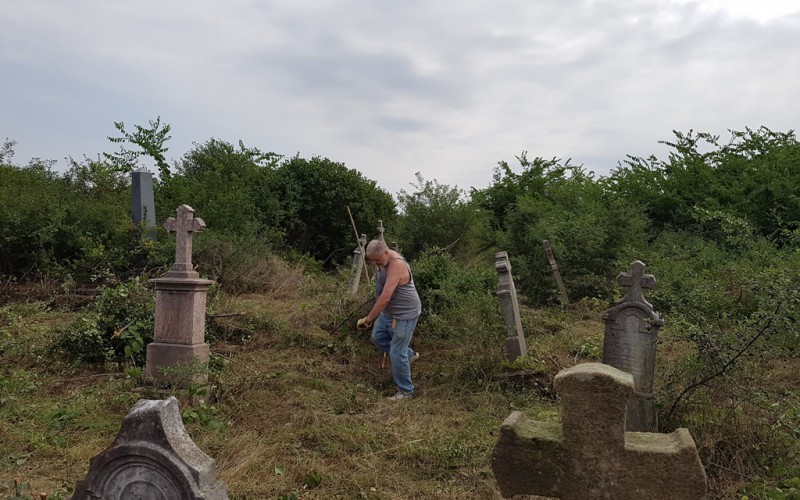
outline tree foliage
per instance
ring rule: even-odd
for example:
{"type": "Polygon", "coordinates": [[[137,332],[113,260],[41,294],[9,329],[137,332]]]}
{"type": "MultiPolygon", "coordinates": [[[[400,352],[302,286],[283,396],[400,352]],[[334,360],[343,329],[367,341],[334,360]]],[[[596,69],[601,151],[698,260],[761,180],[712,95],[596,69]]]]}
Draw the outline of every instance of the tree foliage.
{"type": "Polygon", "coordinates": [[[103,153],[103,157],[120,172],[129,173],[136,169],[140,156],[148,156],[153,159],[158,169],[161,179],[167,179],[170,175],[170,170],[166,158],[166,153],[168,149],[164,144],[172,137],[168,135],[172,127],[166,123],[162,124],[159,116],[154,120],[149,120],[149,127],[144,127],[140,125],[134,125],[134,131],[130,132],[125,129],[124,121],[114,122],[115,127],[122,136],[116,137],[108,137],[109,142],[120,144],[120,151],[113,153],[103,153]],[[126,144],[137,146],[139,150],[127,148],[126,144]]]}
{"type": "Polygon", "coordinates": [[[286,244],[301,254],[308,254],[319,260],[339,264],[352,255],[351,250],[357,244],[347,210],[349,206],[358,229],[365,232],[364,228],[373,227],[379,218],[390,224],[395,216],[395,204],[391,196],[357,171],[339,163],[317,156],[307,159],[296,156],[285,160],[276,170],[275,182],[272,186],[274,195],[280,203],[282,214],[279,225],[285,235],[286,244]]]}
{"type": "Polygon", "coordinates": [[[446,248],[454,255],[464,254],[475,250],[485,232],[485,218],[479,208],[469,202],[464,191],[455,186],[442,185],[435,180],[425,180],[420,172],[416,172],[417,183],[411,183],[415,191],[409,192],[402,190],[398,193],[398,203],[402,214],[398,222],[397,237],[402,242],[403,254],[413,258],[430,247],[446,248]]]}
{"type": "Polygon", "coordinates": [[[644,239],[646,222],[633,205],[608,195],[603,185],[581,167],[557,159],[545,160],[541,158],[528,159],[525,152],[517,157],[522,171],[516,174],[506,162],[501,162],[495,172],[493,184],[482,191],[473,190],[473,201],[492,214],[491,223],[494,230],[493,245],[509,252],[520,287],[533,301],[540,302],[555,300],[557,293],[551,271],[543,247],[543,240],[548,240],[554,252],[569,292],[573,297],[606,296],[610,293],[608,276],[614,274],[614,265],[626,246],[644,239]]]}

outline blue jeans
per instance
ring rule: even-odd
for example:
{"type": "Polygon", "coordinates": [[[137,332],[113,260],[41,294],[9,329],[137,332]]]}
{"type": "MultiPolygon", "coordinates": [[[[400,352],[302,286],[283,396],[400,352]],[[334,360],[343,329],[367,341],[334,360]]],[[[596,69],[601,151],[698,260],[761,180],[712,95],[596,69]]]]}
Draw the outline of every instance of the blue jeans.
{"type": "Polygon", "coordinates": [[[415,388],[411,381],[410,358],[414,355],[414,351],[408,346],[410,342],[419,317],[409,320],[396,320],[396,326],[392,329],[392,318],[381,313],[374,323],[371,338],[372,342],[382,351],[388,353],[390,358],[393,378],[395,383],[400,391],[408,393],[413,392],[415,388]]]}

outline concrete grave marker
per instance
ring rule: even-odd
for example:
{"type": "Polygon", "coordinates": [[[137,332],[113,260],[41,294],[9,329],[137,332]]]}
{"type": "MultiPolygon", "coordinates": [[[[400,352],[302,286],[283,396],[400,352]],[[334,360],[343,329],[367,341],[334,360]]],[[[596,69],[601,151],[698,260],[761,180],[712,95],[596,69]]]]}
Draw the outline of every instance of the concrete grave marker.
{"type": "Polygon", "coordinates": [[[511,272],[511,266],[507,252],[497,252],[495,256],[495,268],[499,276],[497,294],[500,300],[508,336],[506,340],[506,352],[507,360],[513,362],[520,356],[526,355],[527,351],[521,320],[516,291],[511,272]]]}
{"type": "MultiPolygon", "coordinates": [[[[194,210],[187,205],[182,205],[177,209],[178,219],[170,218],[165,222],[165,228],[170,232],[176,232],[176,262],[163,277],[150,280],[155,285],[156,297],[156,304],[154,330],[154,341],[147,346],[146,367],[146,374],[160,380],[168,379],[160,369],[180,364],[190,365],[195,360],[206,364],[209,357],[209,346],[204,342],[206,294],[213,280],[200,279],[191,262],[192,235],[205,229],[205,223],[200,219],[193,218],[194,210]]],[[[204,376],[195,374],[191,379],[196,382],[201,382],[204,376]]]]}
{"type": "Polygon", "coordinates": [[[385,241],[384,232],[385,234],[385,229],[383,225],[383,221],[382,220],[378,220],[378,224],[377,229],[379,233],[379,238],[381,241],[385,241]]]}
{"type": "Polygon", "coordinates": [[[359,238],[359,246],[356,247],[353,252],[353,262],[351,270],[351,277],[348,289],[350,295],[357,295],[360,284],[362,271],[364,265],[364,257],[362,254],[362,249],[365,249],[367,242],[366,234],[361,234],[359,238]]]}
{"type": "Polygon", "coordinates": [[[687,429],[680,428],[670,434],[625,432],[627,400],[634,390],[633,376],[601,363],[587,363],[563,370],[555,377],[554,384],[561,398],[563,407],[563,424],[529,421],[521,412],[513,412],[502,424],[500,436],[492,457],[492,468],[502,495],[506,497],[522,494],[574,499],[657,500],[693,500],[705,497],[707,480],[693,440],[687,429]]]}
{"type": "Polygon", "coordinates": [[[172,397],[165,400],[139,400],[123,421],[121,428],[114,441],[107,449],[91,459],[90,468],[84,480],[78,481],[72,500],[167,500],[180,499],[203,500],[218,500],[227,499],[226,486],[216,479],[216,469],[214,460],[197,447],[188,435],[183,425],[177,400],[172,397]]]}
{"type": "Polygon", "coordinates": [[[618,284],[629,287],[624,297],[615,303],[614,307],[603,314],[605,325],[603,352],[603,362],[631,374],[635,382],[635,390],[628,407],[628,430],[635,431],[651,432],[656,430],[656,416],[653,389],[658,332],[665,322],[653,311],[652,305],[643,297],[643,290],[655,287],[655,279],[652,275],[644,274],[645,265],[640,261],[636,261],[631,264],[630,272],[618,275],[618,284]]]}

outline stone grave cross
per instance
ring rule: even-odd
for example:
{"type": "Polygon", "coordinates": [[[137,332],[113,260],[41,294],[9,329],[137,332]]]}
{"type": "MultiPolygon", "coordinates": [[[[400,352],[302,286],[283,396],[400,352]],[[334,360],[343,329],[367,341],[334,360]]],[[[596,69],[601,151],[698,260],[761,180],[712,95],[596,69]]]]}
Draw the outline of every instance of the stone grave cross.
{"type": "Polygon", "coordinates": [[[649,274],[644,274],[645,264],[637,260],[632,263],[629,272],[623,272],[618,275],[617,280],[620,286],[629,287],[628,293],[618,302],[627,302],[631,301],[640,302],[652,309],[652,306],[644,297],[642,289],[653,289],[656,283],[654,276],[649,274]]]}
{"type": "MultiPolygon", "coordinates": [[[[209,360],[209,347],[204,340],[205,330],[206,298],[207,292],[213,281],[200,278],[198,272],[194,270],[191,260],[192,248],[192,235],[205,229],[206,226],[202,219],[193,217],[194,210],[189,206],[184,204],[177,208],[178,218],[169,218],[164,225],[168,232],[176,232],[176,262],[163,277],[148,280],[155,285],[156,299],[153,342],[147,345],[146,366],[146,375],[164,381],[170,379],[162,369],[179,365],[186,365],[190,368],[195,361],[204,364],[209,360]]],[[[202,370],[183,377],[172,377],[172,383],[176,385],[188,385],[205,381],[207,377],[202,370]]]]}
{"type": "Polygon", "coordinates": [[[167,231],[176,233],[176,257],[175,262],[171,268],[165,276],[170,277],[193,278],[199,277],[192,264],[192,239],[193,233],[198,233],[205,230],[206,226],[203,220],[199,218],[194,218],[194,209],[188,205],[184,204],[177,208],[177,219],[170,217],[165,221],[164,226],[167,231]]]}
{"type": "Polygon", "coordinates": [[[618,274],[618,284],[630,287],[624,297],[616,302],[612,308],[602,314],[605,325],[602,359],[604,363],[633,375],[635,383],[635,393],[629,402],[627,423],[629,431],[642,431],[651,432],[655,430],[657,423],[653,390],[655,376],[656,354],[659,330],[665,324],[643,295],[643,289],[653,288],[656,283],[654,276],[644,273],[645,265],[639,260],[632,262],[629,272],[618,274]]]}
{"type": "Polygon", "coordinates": [[[693,440],[687,429],[680,428],[670,434],[625,432],[626,408],[629,396],[633,393],[634,383],[631,375],[604,364],[586,363],[562,371],[555,377],[554,385],[562,401],[563,423],[529,421],[521,412],[513,412],[502,425],[500,436],[492,456],[492,468],[502,495],[506,497],[522,494],[573,499],[702,499],[706,492],[706,477],[693,440]]]}
{"type": "Polygon", "coordinates": [[[385,241],[385,239],[384,235],[385,229],[383,225],[383,221],[382,220],[378,220],[378,224],[377,229],[379,233],[379,238],[381,241],[385,241]]]}

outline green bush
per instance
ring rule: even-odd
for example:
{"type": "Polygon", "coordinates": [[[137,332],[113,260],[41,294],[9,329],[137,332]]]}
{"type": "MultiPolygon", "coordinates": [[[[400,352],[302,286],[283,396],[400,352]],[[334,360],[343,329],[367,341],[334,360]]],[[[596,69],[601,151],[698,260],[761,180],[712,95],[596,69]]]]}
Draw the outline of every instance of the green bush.
{"type": "Polygon", "coordinates": [[[153,292],[147,287],[144,279],[137,278],[127,283],[103,289],[100,294],[83,315],[61,332],[53,345],[53,349],[65,353],[70,360],[83,363],[92,363],[115,362],[121,365],[128,363],[134,366],[144,365],[147,344],[153,341],[154,297],[153,292]]]}
{"type": "Polygon", "coordinates": [[[440,252],[436,247],[423,252],[413,263],[414,280],[423,306],[422,327],[430,336],[440,339],[456,339],[473,342],[480,345],[497,341],[497,346],[505,331],[498,301],[495,296],[497,277],[491,264],[464,266],[457,264],[449,254],[440,252]]]}
{"type": "Polygon", "coordinates": [[[438,183],[435,179],[426,181],[418,171],[416,172],[417,183],[411,183],[416,190],[410,193],[402,189],[398,195],[398,204],[402,214],[398,221],[396,235],[402,246],[403,254],[412,259],[428,248],[447,248],[449,253],[456,256],[471,256],[480,247],[481,241],[486,239],[488,227],[486,215],[476,204],[469,203],[464,192],[456,186],[452,187],[438,183]]]}

